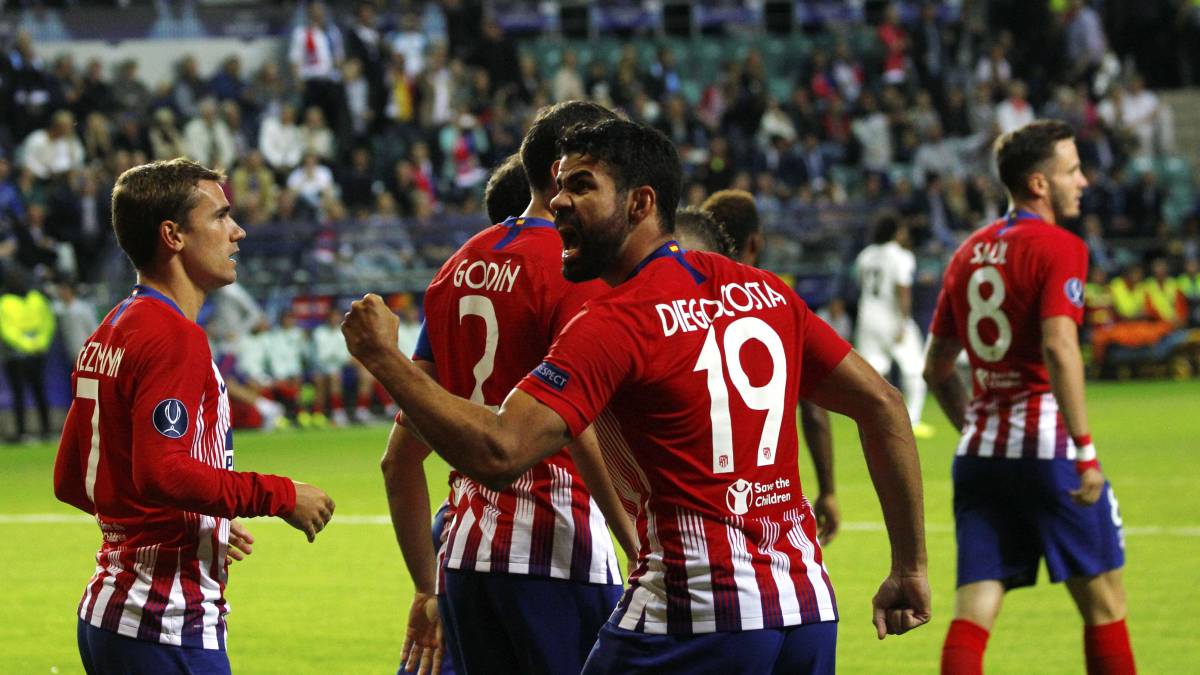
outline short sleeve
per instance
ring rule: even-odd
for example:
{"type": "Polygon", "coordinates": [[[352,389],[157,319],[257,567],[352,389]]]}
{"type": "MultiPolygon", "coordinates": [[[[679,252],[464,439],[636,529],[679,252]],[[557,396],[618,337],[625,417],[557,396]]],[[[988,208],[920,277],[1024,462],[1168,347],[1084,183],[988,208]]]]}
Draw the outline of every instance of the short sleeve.
{"type": "Polygon", "coordinates": [[[1077,325],[1082,323],[1084,312],[1084,291],[1088,261],[1086,245],[1078,237],[1071,236],[1062,248],[1055,246],[1046,246],[1039,249],[1042,253],[1040,264],[1044,281],[1041,285],[1039,303],[1041,320],[1056,316],[1069,316],[1077,325]],[[1066,254],[1060,253],[1064,249],[1066,254]]]}
{"type": "Polygon", "coordinates": [[[805,398],[845,357],[851,350],[850,344],[838,335],[831,326],[814,313],[805,305],[801,304],[801,319],[800,332],[803,337],[802,347],[803,353],[800,377],[800,397],[805,398]]]}
{"type": "Polygon", "coordinates": [[[614,393],[634,369],[640,349],[619,315],[590,308],[573,317],[554,342],[545,360],[517,384],[517,388],[554,410],[568,426],[573,436],[580,434],[604,408],[614,393]],[[603,340],[597,339],[597,335],[605,335],[603,340]]]}
{"type": "Polygon", "coordinates": [[[427,332],[427,326],[425,321],[421,322],[415,347],[412,356],[412,360],[423,360],[433,362],[434,360],[432,347],[427,332]]]}

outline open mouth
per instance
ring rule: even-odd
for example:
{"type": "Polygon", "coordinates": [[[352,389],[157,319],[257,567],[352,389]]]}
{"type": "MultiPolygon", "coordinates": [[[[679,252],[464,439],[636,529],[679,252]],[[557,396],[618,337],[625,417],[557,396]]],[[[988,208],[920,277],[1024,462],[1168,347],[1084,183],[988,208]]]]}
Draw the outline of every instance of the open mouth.
{"type": "Polygon", "coordinates": [[[560,225],[558,227],[558,231],[563,242],[563,258],[565,259],[577,253],[581,244],[581,239],[577,231],[572,227],[568,225],[560,225]]]}

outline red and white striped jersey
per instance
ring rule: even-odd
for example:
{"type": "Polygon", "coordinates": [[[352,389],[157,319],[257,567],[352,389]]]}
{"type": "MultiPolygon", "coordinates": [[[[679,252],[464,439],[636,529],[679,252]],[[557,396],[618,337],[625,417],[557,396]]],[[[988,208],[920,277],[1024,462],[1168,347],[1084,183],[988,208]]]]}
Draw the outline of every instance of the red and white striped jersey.
{"type": "Polygon", "coordinates": [[[588,303],[558,337],[545,361],[520,382],[519,388],[556,411],[575,435],[594,423],[615,486],[638,528],[640,552],[625,594],[612,619],[622,628],[649,633],[687,634],[765,628],[837,620],[836,602],[816,537],[816,522],[800,484],[795,410],[799,399],[839,364],[851,348],[778,277],[713,254],[683,251],[672,241],[651,255],[629,280],[588,303]],[[607,407],[619,425],[600,412],[607,407]]]}
{"type": "Polygon", "coordinates": [[[296,504],[293,482],[283,477],[234,471],[229,402],[224,383],[212,360],[205,333],[184,315],[171,300],[151,288],[138,286],[130,297],[111,311],[80,352],[72,377],[75,395],[67,417],[55,465],[55,491],[59,499],[95,516],[103,536],[94,571],[79,606],[79,617],[94,626],[138,639],[188,647],[224,649],[226,602],[224,596],[229,517],[289,514],[296,504]]]}
{"type": "Polygon", "coordinates": [[[1087,247],[1079,237],[1028,212],[1016,211],[972,234],[955,253],[948,266],[931,325],[933,335],[956,338],[965,347],[971,366],[974,396],[968,410],[957,455],[1012,458],[1075,459],[1075,450],[1050,389],[1050,381],[1042,355],[1042,320],[1056,316],[1067,316],[1077,323],[1082,322],[1084,281],[1087,271],[1087,247]]]}
{"type": "MultiPolygon", "coordinates": [[[[511,218],[480,233],[463,245],[443,266],[425,294],[425,321],[414,357],[434,362],[439,383],[452,393],[489,406],[498,406],[518,380],[540,363],[555,336],[586,300],[606,290],[602,283],[571,284],[561,276],[562,241],[550,221],[534,218],[511,218]]],[[[615,584],[621,582],[615,552],[605,521],[565,449],[535,465],[503,491],[493,491],[457,472],[451,472],[451,509],[454,514],[445,546],[444,565],[451,569],[535,575],[586,582],[615,584]]]]}

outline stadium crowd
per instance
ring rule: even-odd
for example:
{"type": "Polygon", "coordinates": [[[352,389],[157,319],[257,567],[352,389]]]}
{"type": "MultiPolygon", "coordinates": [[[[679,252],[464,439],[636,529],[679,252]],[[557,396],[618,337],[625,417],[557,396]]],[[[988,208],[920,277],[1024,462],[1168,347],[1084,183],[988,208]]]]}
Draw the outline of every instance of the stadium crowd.
{"type": "MultiPolygon", "coordinates": [[[[855,295],[838,273],[864,245],[871,216],[885,209],[900,213],[913,235],[922,283],[935,284],[946,258],[968,233],[1006,210],[1004,192],[987,163],[993,139],[1038,117],[1062,119],[1075,127],[1087,178],[1081,229],[1091,251],[1093,276],[1088,288],[1089,327],[1096,363],[1169,359],[1200,324],[1200,205],[1187,161],[1176,155],[1173,113],[1136,71],[1155,62],[1124,36],[1113,41],[1104,29],[1117,19],[1080,0],[1048,3],[1041,24],[1003,3],[897,3],[886,7],[875,25],[831,23],[814,32],[598,41],[512,38],[477,2],[377,3],[302,7],[277,59],[251,72],[232,54],[213,72],[202,72],[194,55],[180,56],[174,79],[147,83],[132,59],[107,72],[98,59],[80,63],[70,52],[48,53],[24,30],[0,51],[0,267],[33,270],[34,286],[54,280],[103,284],[127,270],[112,241],[108,203],[115,178],[132,165],[184,155],[228,173],[226,188],[239,223],[250,232],[244,250],[263,254],[248,267],[247,285],[261,301],[279,283],[305,294],[311,281],[341,282],[357,293],[365,279],[385,288],[403,271],[415,272],[421,283],[391,290],[415,291],[481,220],[481,193],[490,171],[516,150],[531,114],[546,103],[576,98],[592,99],[660,129],[678,146],[685,170],[684,204],[698,206],[711,192],[732,187],[754,192],[768,237],[764,265],[790,275],[818,271],[834,280],[813,305],[853,305],[855,295]],[[1038,40],[1028,39],[1024,25],[1037,25],[1038,40]]],[[[5,354],[23,354],[9,342],[5,354]]]]}

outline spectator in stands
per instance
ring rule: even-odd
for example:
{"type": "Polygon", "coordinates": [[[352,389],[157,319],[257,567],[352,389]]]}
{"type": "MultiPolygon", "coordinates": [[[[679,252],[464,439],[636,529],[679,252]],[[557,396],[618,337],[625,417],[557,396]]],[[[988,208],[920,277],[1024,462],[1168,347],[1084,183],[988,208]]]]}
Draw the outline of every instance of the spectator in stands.
{"type": "Polygon", "coordinates": [[[1099,14],[1083,0],[1070,0],[1068,12],[1065,16],[1065,35],[1064,39],[1066,62],[1066,72],[1068,81],[1089,81],[1099,68],[1108,48],[1107,41],[1099,14]]]}
{"type": "Polygon", "coordinates": [[[515,41],[506,35],[503,28],[493,17],[483,19],[481,39],[472,46],[465,60],[469,64],[486,73],[490,84],[489,99],[498,92],[509,92],[514,88],[519,73],[518,54],[515,41]]]}
{"type": "MultiPolygon", "coordinates": [[[[349,111],[353,121],[356,106],[362,104],[369,111],[381,109],[384,98],[384,73],[388,53],[378,26],[378,20],[374,3],[362,1],[355,4],[353,19],[345,32],[345,50],[346,60],[342,70],[349,111]],[[356,79],[352,85],[347,68],[351,62],[355,62],[361,83],[356,79]],[[351,95],[363,99],[358,102],[349,100],[351,95]]],[[[365,128],[360,131],[352,120],[351,125],[356,138],[365,132],[365,128]]]]}
{"type": "Polygon", "coordinates": [[[18,245],[15,261],[22,267],[43,274],[55,269],[58,264],[58,241],[51,236],[46,227],[47,209],[44,202],[36,201],[27,203],[25,222],[17,225],[16,230],[18,245]]]}
{"type": "Polygon", "coordinates": [[[419,135],[421,101],[419,97],[422,91],[420,83],[416,76],[410,74],[407,66],[406,57],[403,53],[398,52],[393,54],[389,63],[385,80],[385,103],[383,111],[391,131],[399,137],[406,144],[419,135]]]}
{"type": "Polygon", "coordinates": [[[92,112],[87,116],[82,137],[85,159],[94,160],[104,163],[108,162],[115,151],[110,122],[104,114],[99,112],[92,112]]]}
{"type": "Polygon", "coordinates": [[[1127,191],[1125,197],[1125,211],[1132,226],[1131,234],[1135,236],[1150,237],[1157,233],[1162,220],[1165,192],[1159,184],[1156,174],[1151,169],[1141,173],[1134,184],[1127,191]]]}
{"type": "Polygon", "coordinates": [[[51,432],[44,379],[47,353],[50,347],[55,329],[54,315],[49,301],[41,292],[31,286],[26,272],[20,266],[7,267],[4,277],[4,289],[0,297],[0,350],[11,391],[15,424],[15,434],[9,441],[26,440],[25,399],[27,393],[32,394],[38,411],[41,440],[49,440],[51,432]]]}
{"type": "Polygon", "coordinates": [[[183,136],[176,125],[174,112],[169,108],[163,107],[154,111],[152,120],[148,133],[151,150],[150,159],[155,160],[166,160],[187,155],[186,153],[183,136]]]}
{"type": "Polygon", "coordinates": [[[478,119],[470,113],[462,112],[453,123],[444,125],[438,133],[438,141],[441,154],[445,159],[443,175],[452,177],[453,183],[458,190],[465,191],[471,190],[483,184],[487,176],[481,160],[490,150],[490,143],[484,130],[478,123],[478,119]]]}
{"type": "MultiPolygon", "coordinates": [[[[23,221],[25,217],[25,205],[24,198],[11,176],[12,165],[7,158],[0,154],[0,231],[7,233],[0,241],[0,251],[13,235],[11,228],[15,223],[23,221]]],[[[0,268],[3,268],[2,260],[4,256],[0,254],[0,268]]]]}
{"type": "Polygon", "coordinates": [[[320,162],[318,155],[310,150],[304,153],[302,164],[292,171],[286,183],[289,190],[295,193],[299,201],[314,215],[319,212],[323,198],[335,188],[332,171],[320,162]]]}
{"type": "Polygon", "coordinates": [[[220,101],[235,101],[239,106],[245,103],[244,98],[246,93],[247,85],[242,76],[242,66],[240,57],[234,53],[224,59],[219,70],[208,82],[207,91],[220,101]]]}
{"type": "Polygon", "coordinates": [[[987,54],[980,56],[974,72],[974,80],[977,86],[985,84],[993,91],[1001,91],[1008,86],[1013,77],[1012,67],[1007,58],[1007,47],[1005,41],[997,38],[988,48],[987,54]]]}
{"type": "Polygon", "coordinates": [[[232,173],[230,181],[233,203],[240,221],[247,225],[260,224],[269,219],[276,210],[279,190],[272,173],[266,165],[261,152],[255,149],[249,152],[232,173]]]}
{"type": "Polygon", "coordinates": [[[995,107],[995,121],[999,133],[1004,134],[1027,125],[1035,119],[1035,114],[1032,106],[1027,99],[1027,86],[1022,80],[1014,80],[1007,85],[1007,97],[995,107]]]}
{"type": "Polygon", "coordinates": [[[972,90],[972,97],[968,107],[970,115],[970,125],[971,133],[988,140],[994,138],[997,134],[997,127],[996,108],[992,101],[992,88],[987,82],[978,82],[972,90]]]}
{"type": "Polygon", "coordinates": [[[927,88],[940,88],[945,70],[950,66],[950,47],[938,14],[940,3],[925,2],[921,4],[917,19],[909,29],[912,43],[912,59],[920,82],[927,88]]]}
{"type": "Polygon", "coordinates": [[[260,337],[264,344],[269,397],[284,405],[288,416],[294,419],[303,427],[312,426],[313,421],[310,413],[299,406],[305,355],[309,352],[307,334],[297,323],[295,315],[290,311],[284,311],[277,325],[266,330],[260,337]]]}
{"type": "Polygon", "coordinates": [[[336,156],[337,148],[334,134],[326,122],[326,118],[320,107],[310,106],[305,112],[304,124],[300,129],[302,148],[305,153],[313,153],[324,162],[332,162],[336,156]]]}
{"type": "Polygon", "coordinates": [[[189,157],[201,164],[222,171],[232,166],[235,158],[235,146],[232,134],[227,124],[220,118],[217,103],[214,98],[209,97],[202,100],[198,105],[199,116],[188,122],[183,131],[185,148],[189,157]]]}
{"type": "Polygon", "coordinates": [[[1141,264],[1135,263],[1127,266],[1119,277],[1110,282],[1114,307],[1118,320],[1127,321],[1139,320],[1147,318],[1147,305],[1146,290],[1144,284],[1144,269],[1141,264]]]}
{"type": "Polygon", "coordinates": [[[388,35],[387,39],[392,55],[401,55],[408,75],[414,79],[425,70],[425,57],[430,45],[430,38],[422,28],[420,18],[413,9],[400,12],[399,27],[388,35]]]}
{"type": "Polygon", "coordinates": [[[111,230],[110,191],[101,190],[95,170],[86,169],[70,177],[70,181],[53,191],[48,207],[46,230],[55,241],[69,245],[68,255],[56,255],[57,266],[70,270],[72,276],[85,281],[93,281],[111,230]]]}
{"type": "Polygon", "coordinates": [[[284,104],[280,107],[278,116],[269,115],[262,122],[259,135],[259,148],[267,164],[279,175],[287,175],[300,163],[304,152],[304,145],[302,133],[295,120],[295,108],[289,104],[284,104]]]}
{"type": "Polygon", "coordinates": [[[1187,299],[1180,290],[1177,280],[1170,275],[1170,267],[1167,259],[1162,256],[1157,256],[1150,261],[1151,276],[1143,282],[1148,314],[1151,318],[1168,323],[1177,328],[1185,327],[1187,320],[1187,299]]]}
{"type": "Polygon", "coordinates": [[[67,279],[55,285],[55,290],[57,297],[53,303],[53,310],[56,317],[65,363],[73,364],[83,347],[85,342],[99,324],[96,309],[92,304],[80,296],[76,285],[67,279]]]}
{"type": "Polygon", "coordinates": [[[243,118],[240,106],[235,101],[227,100],[218,103],[221,119],[229,130],[232,139],[234,150],[233,161],[245,156],[250,149],[256,147],[256,143],[252,142],[249,129],[243,118]]]}
{"type": "Polygon", "coordinates": [[[970,112],[963,87],[956,84],[950,84],[946,90],[941,116],[945,134],[949,137],[955,138],[967,136],[972,133],[970,112]]]}
{"type": "Polygon", "coordinates": [[[427,68],[423,70],[420,80],[420,103],[419,124],[424,128],[439,128],[452,120],[454,113],[454,97],[461,83],[461,62],[449,62],[446,45],[438,43],[430,48],[427,61],[427,68]]]}
{"type": "Polygon", "coordinates": [[[1083,218],[1083,227],[1084,239],[1088,248],[1091,267],[1099,267],[1107,272],[1115,269],[1116,265],[1108,246],[1103,237],[1103,225],[1099,215],[1095,213],[1087,213],[1083,218]]]}
{"type": "Polygon", "coordinates": [[[122,113],[117,117],[116,132],[113,140],[115,149],[128,151],[140,164],[148,161],[150,146],[148,135],[142,121],[142,116],[131,113],[122,113]]]}
{"type": "Polygon", "coordinates": [[[1089,268],[1084,298],[1085,303],[1083,327],[1089,334],[1098,328],[1110,326],[1117,320],[1112,289],[1108,281],[1108,275],[1104,266],[1092,263],[1089,268]]]}
{"type": "Polygon", "coordinates": [[[805,182],[808,176],[807,169],[802,160],[793,139],[780,135],[775,135],[770,138],[765,146],[757,150],[752,165],[754,171],[771,175],[780,185],[793,189],[805,182]]]}
{"type": "Polygon", "coordinates": [[[866,83],[865,71],[860,61],[853,53],[845,39],[840,39],[836,45],[833,59],[830,68],[830,72],[839,92],[845,101],[852,105],[857,102],[866,83]]]}
{"type": "Polygon", "coordinates": [[[326,316],[325,321],[314,328],[311,334],[312,379],[314,387],[313,405],[309,412],[316,426],[320,426],[322,420],[328,411],[328,418],[335,426],[345,426],[348,420],[344,407],[344,392],[343,373],[351,361],[340,328],[344,313],[338,307],[332,307],[326,316]]]}
{"type": "Polygon", "coordinates": [[[851,126],[854,137],[860,148],[860,163],[867,171],[885,171],[889,169],[893,160],[892,136],[887,115],[880,110],[874,93],[867,91],[860,97],[860,111],[851,126]]]}
{"type": "Polygon", "coordinates": [[[104,76],[104,66],[100,59],[93,57],[87,61],[79,87],[79,94],[73,111],[78,119],[84,119],[92,112],[111,113],[113,106],[113,97],[111,88],[104,76]]]}
{"type": "MultiPolygon", "coordinates": [[[[966,173],[958,142],[944,137],[940,123],[935,122],[927,131],[913,158],[913,168],[914,176],[923,179],[928,173],[936,173],[948,177],[961,178],[966,173]]],[[[924,180],[916,180],[918,188],[924,184],[924,180]]]]}
{"type": "Polygon", "coordinates": [[[351,153],[350,167],[338,178],[338,183],[342,201],[351,212],[356,212],[361,209],[369,209],[375,201],[375,186],[377,179],[372,167],[370,151],[365,147],[356,147],[351,153]]]}
{"type": "Polygon", "coordinates": [[[362,63],[356,58],[348,58],[342,66],[342,75],[343,97],[346,103],[346,121],[347,127],[344,131],[348,135],[345,140],[355,143],[365,142],[375,119],[375,110],[382,107],[373,103],[373,96],[382,102],[383,87],[380,85],[378,95],[373,94],[371,84],[362,72],[362,63]]]}
{"type": "Polygon", "coordinates": [[[110,89],[112,97],[118,111],[140,115],[146,111],[150,96],[150,92],[138,76],[138,62],[133,59],[128,59],[118,66],[117,75],[110,89]]]}
{"type": "Polygon", "coordinates": [[[198,115],[200,101],[208,94],[208,87],[200,75],[198,63],[194,55],[188,54],[178,61],[172,92],[174,108],[183,118],[192,118],[198,115]]]}
{"type": "Polygon", "coordinates": [[[899,21],[899,9],[897,3],[889,3],[886,7],[880,24],[877,30],[877,35],[884,48],[884,58],[882,79],[885,83],[894,84],[905,82],[908,78],[910,41],[907,32],[899,21]]]}
{"type": "Polygon", "coordinates": [[[1183,270],[1176,280],[1179,289],[1187,302],[1188,310],[1188,318],[1187,325],[1192,328],[1200,327],[1200,258],[1192,257],[1184,259],[1183,270]]]}
{"type": "Polygon", "coordinates": [[[850,341],[853,337],[853,325],[852,320],[846,308],[845,301],[840,297],[834,297],[823,307],[816,314],[833,328],[835,332],[844,339],[850,341]]]}
{"type": "Polygon", "coordinates": [[[585,97],[585,92],[582,79],[578,71],[578,62],[576,52],[571,49],[565,49],[562,54],[562,62],[550,81],[552,101],[558,102],[570,100],[581,99],[585,97]]]}
{"type": "Polygon", "coordinates": [[[64,177],[68,172],[82,170],[85,157],[84,147],[74,132],[74,117],[68,110],[59,110],[52,117],[48,126],[33,132],[24,140],[20,152],[23,167],[29,170],[39,180],[52,180],[64,177]]]}
{"type": "Polygon", "coordinates": [[[299,74],[303,85],[303,104],[305,108],[316,106],[321,109],[326,120],[337,120],[343,103],[338,83],[341,64],[344,58],[344,45],[341,32],[333,22],[327,20],[326,7],[322,2],[312,2],[307,7],[305,24],[294,29],[291,37],[288,55],[289,61],[299,74]]]}
{"type": "Polygon", "coordinates": [[[61,91],[51,73],[47,72],[43,63],[36,53],[33,40],[28,31],[22,30],[17,33],[12,50],[8,53],[9,71],[5,76],[4,86],[0,93],[1,122],[6,131],[11,131],[11,137],[3,138],[4,131],[0,131],[0,142],[13,143],[46,126],[55,112],[65,104],[61,91]]]}

